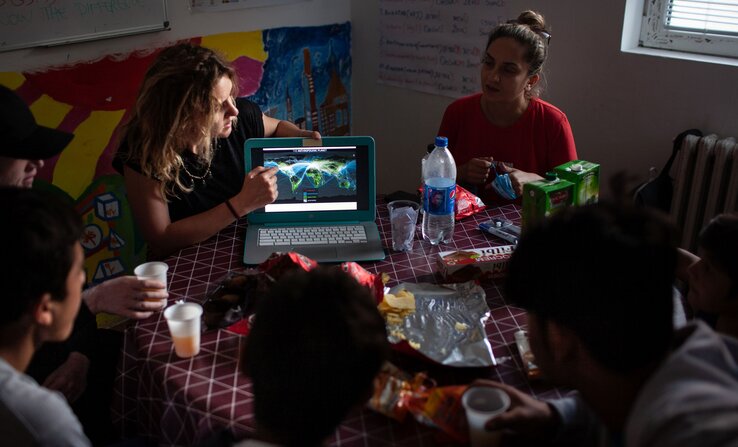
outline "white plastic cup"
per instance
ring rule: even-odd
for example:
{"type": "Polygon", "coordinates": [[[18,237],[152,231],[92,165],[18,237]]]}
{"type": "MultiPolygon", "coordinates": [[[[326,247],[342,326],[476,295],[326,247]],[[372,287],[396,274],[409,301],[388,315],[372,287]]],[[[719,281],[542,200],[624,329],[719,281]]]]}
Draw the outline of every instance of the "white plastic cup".
{"type": "MultiPolygon", "coordinates": [[[[164,284],[166,292],[168,286],[167,279],[167,274],[169,266],[163,262],[148,262],[137,266],[134,270],[134,274],[138,279],[143,280],[149,279],[158,281],[164,284]]],[[[148,299],[145,301],[153,301],[157,302],[162,301],[166,306],[166,299],[162,300],[157,299],[153,300],[148,299]]],[[[161,289],[144,289],[148,291],[158,291],[161,289]]]]}
{"type": "Polygon", "coordinates": [[[485,386],[474,386],[467,389],[462,397],[462,404],[465,409],[469,428],[470,441],[472,447],[495,447],[500,445],[502,433],[501,431],[487,431],[484,426],[489,420],[505,412],[510,406],[511,401],[509,395],[501,389],[485,386]]]}
{"type": "Polygon", "coordinates": [[[177,303],[165,309],[164,316],[167,322],[177,356],[184,358],[196,356],[200,352],[201,320],[201,316],[203,312],[202,306],[196,303],[177,303]]]}

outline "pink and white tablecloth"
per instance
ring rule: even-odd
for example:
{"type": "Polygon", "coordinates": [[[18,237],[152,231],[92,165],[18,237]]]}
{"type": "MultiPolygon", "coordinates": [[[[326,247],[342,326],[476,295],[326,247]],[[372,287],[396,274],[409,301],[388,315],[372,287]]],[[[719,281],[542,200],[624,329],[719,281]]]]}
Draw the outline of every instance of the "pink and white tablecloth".
{"type": "MultiPolygon", "coordinates": [[[[239,374],[238,362],[243,338],[224,330],[203,332],[200,354],[190,360],[176,357],[163,315],[157,314],[126,329],[123,354],[120,362],[114,395],[113,417],[126,434],[136,434],[155,439],[161,445],[190,445],[223,428],[230,428],[237,435],[254,432],[253,395],[250,381],[239,374]]],[[[501,241],[478,230],[478,222],[501,216],[516,222],[520,221],[519,208],[512,205],[491,209],[457,223],[453,243],[435,247],[416,239],[413,251],[405,253],[391,252],[390,226],[385,204],[379,201],[377,222],[388,256],[383,262],[361,264],[373,273],[389,273],[391,286],[399,282],[438,282],[434,255],[440,251],[502,245],[501,241]]],[[[231,270],[242,268],[244,218],[203,243],[187,248],[166,260],[170,267],[169,276],[170,303],[183,298],[203,302],[208,290],[231,270]]],[[[526,326],[525,313],[520,309],[507,305],[496,284],[486,284],[485,289],[492,316],[487,322],[486,330],[499,366],[448,373],[452,380],[462,384],[475,377],[488,378],[509,384],[537,397],[559,397],[559,390],[544,384],[529,383],[522,370],[522,365],[514,344],[514,332],[526,326]]],[[[353,411],[337,429],[329,445],[342,446],[438,446],[437,431],[411,421],[400,423],[366,409],[353,411]]]]}

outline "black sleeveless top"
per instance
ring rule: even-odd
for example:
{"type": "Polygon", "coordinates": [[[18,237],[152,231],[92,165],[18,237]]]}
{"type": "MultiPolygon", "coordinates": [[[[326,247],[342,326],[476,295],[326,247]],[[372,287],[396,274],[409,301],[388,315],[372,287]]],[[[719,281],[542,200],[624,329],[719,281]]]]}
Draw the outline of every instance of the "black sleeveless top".
{"type": "MultiPolygon", "coordinates": [[[[203,166],[195,154],[185,150],[181,155],[186,169],[182,169],[179,174],[180,181],[185,185],[194,189],[189,193],[178,191],[175,197],[169,197],[168,207],[171,221],[174,222],[206,211],[222,203],[227,199],[233,197],[241,190],[245,175],[244,146],[247,139],[264,137],[264,129],[261,110],[256,104],[244,98],[238,98],[235,103],[239,111],[237,123],[228,138],[218,138],[209,174],[200,180],[207,172],[207,166],[203,166]]],[[[122,175],[124,164],[138,173],[142,172],[140,165],[131,161],[125,162],[129,151],[128,142],[124,140],[118,150],[113,160],[113,168],[122,175]]]]}

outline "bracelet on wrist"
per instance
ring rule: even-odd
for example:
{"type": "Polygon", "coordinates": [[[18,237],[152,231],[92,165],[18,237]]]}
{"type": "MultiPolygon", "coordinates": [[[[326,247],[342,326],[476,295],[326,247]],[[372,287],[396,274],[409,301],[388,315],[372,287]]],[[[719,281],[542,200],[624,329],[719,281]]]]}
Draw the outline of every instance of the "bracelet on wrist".
{"type": "Polygon", "coordinates": [[[239,215],[234,207],[230,201],[230,199],[226,199],[225,204],[233,216],[237,219],[238,219],[242,216],[239,215]]]}

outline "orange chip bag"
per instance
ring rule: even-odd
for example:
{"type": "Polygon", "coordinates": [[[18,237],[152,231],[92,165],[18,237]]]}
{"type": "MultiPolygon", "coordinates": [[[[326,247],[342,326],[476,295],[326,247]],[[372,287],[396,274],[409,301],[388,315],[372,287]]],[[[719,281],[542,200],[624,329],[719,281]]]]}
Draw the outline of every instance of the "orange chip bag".
{"type": "Polygon", "coordinates": [[[413,414],[418,422],[438,428],[455,441],[461,443],[469,442],[467,423],[464,409],[461,402],[462,395],[467,389],[466,385],[454,386],[433,387],[422,392],[411,395],[407,403],[408,411],[413,414]]]}
{"type": "Polygon", "coordinates": [[[371,409],[398,421],[402,422],[406,416],[408,409],[408,402],[413,394],[420,392],[426,388],[424,388],[427,377],[423,372],[413,376],[399,369],[387,361],[374,379],[374,393],[366,405],[371,409]]]}

